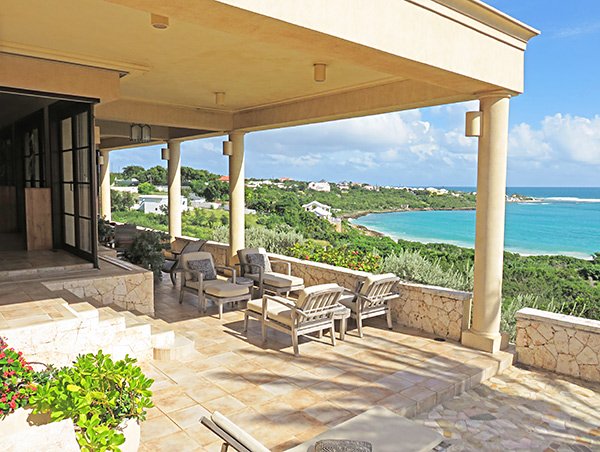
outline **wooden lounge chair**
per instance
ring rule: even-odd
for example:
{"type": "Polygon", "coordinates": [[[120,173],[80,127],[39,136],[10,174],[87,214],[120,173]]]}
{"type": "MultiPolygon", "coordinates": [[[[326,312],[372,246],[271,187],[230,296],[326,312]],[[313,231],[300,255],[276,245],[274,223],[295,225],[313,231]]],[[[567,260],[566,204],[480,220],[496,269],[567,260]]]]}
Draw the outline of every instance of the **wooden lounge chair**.
{"type": "Polygon", "coordinates": [[[388,329],[392,327],[391,311],[389,305],[389,301],[398,297],[398,292],[395,290],[400,279],[395,274],[387,273],[389,274],[373,275],[366,278],[366,280],[358,283],[354,291],[348,291],[342,296],[339,302],[351,310],[351,318],[356,319],[359,336],[363,337],[362,323],[363,319],[384,315],[386,315],[388,329]]]}
{"type": "Polygon", "coordinates": [[[240,275],[253,280],[258,288],[258,296],[262,297],[265,291],[273,293],[277,295],[284,294],[289,294],[289,292],[300,290],[304,288],[304,279],[291,275],[291,264],[285,261],[271,260],[264,248],[251,248],[238,251],[240,275]],[[274,272],[272,268],[274,264],[286,267],[286,273],[282,273],[274,272]]]}
{"type": "Polygon", "coordinates": [[[206,417],[201,417],[201,423],[223,440],[223,444],[221,448],[221,452],[226,452],[230,447],[234,450],[240,452],[271,452],[267,448],[245,431],[219,412],[215,410],[210,419],[206,417]]]}
{"type": "Polygon", "coordinates": [[[164,250],[163,253],[165,257],[165,261],[162,268],[162,271],[169,274],[172,284],[176,285],[176,279],[177,271],[180,267],[180,261],[181,255],[188,253],[200,251],[207,241],[203,240],[191,240],[180,238],[176,238],[171,244],[170,250],[164,250]]]}
{"type": "Polygon", "coordinates": [[[343,293],[344,289],[336,284],[323,284],[306,288],[300,291],[298,299],[294,300],[278,296],[264,295],[262,299],[253,300],[249,301],[245,313],[244,328],[247,329],[249,317],[259,318],[261,322],[263,340],[267,339],[267,329],[272,328],[290,335],[292,339],[294,354],[299,356],[298,340],[299,336],[315,332],[322,334],[323,330],[330,330],[332,345],[335,346],[335,335],[334,316],[339,306],[338,301],[343,293]]]}
{"type": "Polygon", "coordinates": [[[202,312],[206,312],[207,299],[218,305],[220,320],[222,317],[224,304],[242,301],[248,301],[251,297],[247,286],[235,284],[236,278],[235,268],[227,267],[215,266],[211,253],[205,252],[192,252],[181,255],[181,269],[176,271],[182,274],[179,303],[182,304],[185,292],[191,292],[197,295],[198,299],[199,308],[202,312]],[[227,272],[231,275],[231,282],[227,281],[227,276],[222,274],[227,272]],[[221,271],[221,276],[216,272],[221,271]]]}

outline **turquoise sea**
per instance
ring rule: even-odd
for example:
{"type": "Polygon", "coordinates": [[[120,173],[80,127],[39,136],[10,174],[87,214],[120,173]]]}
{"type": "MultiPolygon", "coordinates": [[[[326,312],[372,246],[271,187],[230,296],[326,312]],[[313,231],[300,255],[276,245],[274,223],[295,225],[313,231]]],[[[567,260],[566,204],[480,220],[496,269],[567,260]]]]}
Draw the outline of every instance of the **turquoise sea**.
{"type": "MultiPolygon", "coordinates": [[[[524,203],[507,203],[505,230],[505,250],[525,254],[560,254],[584,258],[588,258],[595,252],[600,252],[600,188],[511,187],[506,190],[509,195],[515,193],[536,198],[538,202],[524,203]]],[[[396,238],[428,243],[435,242],[449,243],[465,247],[473,247],[475,235],[475,211],[414,211],[382,214],[370,214],[353,220],[354,223],[396,238]]],[[[475,191],[475,187],[444,187],[452,190],[475,191]]]]}

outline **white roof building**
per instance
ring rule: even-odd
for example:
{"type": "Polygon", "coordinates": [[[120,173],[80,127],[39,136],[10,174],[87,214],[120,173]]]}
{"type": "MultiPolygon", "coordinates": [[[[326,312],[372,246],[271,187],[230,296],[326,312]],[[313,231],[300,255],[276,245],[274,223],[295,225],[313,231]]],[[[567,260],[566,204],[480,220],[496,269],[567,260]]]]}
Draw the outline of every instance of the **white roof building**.
{"type": "MultiPolygon", "coordinates": [[[[146,214],[151,213],[161,214],[168,210],[168,195],[140,195],[138,203],[132,208],[135,210],[139,210],[146,214]]],[[[187,197],[181,196],[181,211],[188,211],[188,202],[187,197]]]]}
{"type": "Polygon", "coordinates": [[[314,190],[315,191],[326,192],[330,192],[331,190],[330,184],[327,182],[321,181],[323,182],[310,182],[308,185],[308,189],[314,190]]]}

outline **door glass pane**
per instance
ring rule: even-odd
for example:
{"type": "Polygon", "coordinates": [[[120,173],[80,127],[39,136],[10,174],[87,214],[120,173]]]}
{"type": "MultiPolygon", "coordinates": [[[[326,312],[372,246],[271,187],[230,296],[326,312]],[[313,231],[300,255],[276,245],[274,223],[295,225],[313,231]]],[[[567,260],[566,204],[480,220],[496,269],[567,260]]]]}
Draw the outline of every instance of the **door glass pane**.
{"type": "Polygon", "coordinates": [[[91,221],[86,219],[79,219],[80,231],[79,229],[80,237],[80,248],[84,251],[91,252],[91,221]]]}
{"type": "Polygon", "coordinates": [[[79,216],[89,217],[91,216],[90,207],[90,186],[87,184],[78,184],[79,190],[79,216]]]}
{"type": "Polygon", "coordinates": [[[65,243],[74,247],[76,243],[75,240],[75,221],[73,216],[68,215],[64,215],[65,235],[65,243]]]}
{"type": "Polygon", "coordinates": [[[74,193],[73,188],[74,184],[70,183],[64,183],[63,186],[64,213],[74,214],[74,193]]]}
{"type": "Polygon", "coordinates": [[[62,153],[63,180],[63,182],[73,182],[73,151],[67,151],[62,153]]]}
{"type": "Polygon", "coordinates": [[[90,167],[89,158],[89,148],[84,148],[86,149],[81,149],[77,151],[78,161],[78,181],[83,182],[90,182],[90,172],[89,165],[90,167]]]}
{"type": "Polygon", "coordinates": [[[72,142],[72,122],[70,117],[61,121],[61,133],[62,145],[61,150],[73,149],[72,142]]]}
{"type": "Polygon", "coordinates": [[[87,112],[79,114],[76,118],[77,124],[77,134],[78,140],[77,147],[84,147],[89,145],[88,138],[88,116],[87,112]]]}

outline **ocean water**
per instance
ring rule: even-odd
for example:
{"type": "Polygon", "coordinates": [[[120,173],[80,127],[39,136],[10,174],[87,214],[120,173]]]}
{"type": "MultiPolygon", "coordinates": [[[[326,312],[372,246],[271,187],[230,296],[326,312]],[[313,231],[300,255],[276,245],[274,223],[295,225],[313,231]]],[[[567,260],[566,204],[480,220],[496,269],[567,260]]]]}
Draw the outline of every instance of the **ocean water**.
{"type": "MultiPolygon", "coordinates": [[[[506,190],[509,195],[515,193],[536,198],[538,202],[526,203],[507,203],[505,227],[505,250],[525,254],[560,254],[584,258],[588,258],[595,252],[600,252],[600,188],[511,187],[506,190]]],[[[465,247],[473,247],[475,236],[475,211],[415,211],[381,214],[370,214],[353,220],[354,223],[393,237],[428,243],[435,242],[449,243],[465,247]]],[[[451,189],[465,191],[475,191],[475,187],[445,187],[451,189]]]]}

